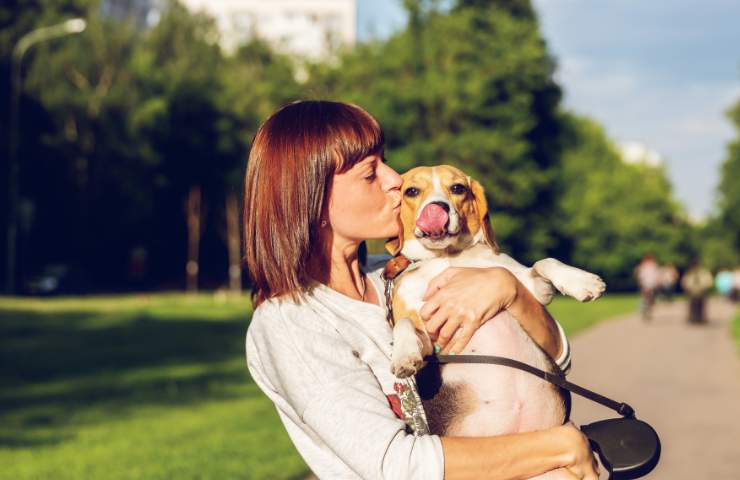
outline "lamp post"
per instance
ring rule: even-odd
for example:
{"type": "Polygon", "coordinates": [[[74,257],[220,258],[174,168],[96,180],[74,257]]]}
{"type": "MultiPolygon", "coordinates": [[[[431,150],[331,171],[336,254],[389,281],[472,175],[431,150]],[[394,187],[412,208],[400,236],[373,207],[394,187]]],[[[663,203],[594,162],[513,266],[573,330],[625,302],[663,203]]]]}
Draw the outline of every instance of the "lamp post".
{"type": "Polygon", "coordinates": [[[86,21],[81,18],[74,18],[59,24],[34,30],[21,37],[13,48],[12,57],[10,117],[9,127],[9,147],[8,204],[7,245],[6,279],[5,292],[10,295],[15,293],[15,270],[18,212],[18,188],[19,166],[18,158],[19,136],[19,118],[20,96],[22,84],[22,62],[24,54],[34,45],[40,42],[81,32],[86,28],[86,21]]]}

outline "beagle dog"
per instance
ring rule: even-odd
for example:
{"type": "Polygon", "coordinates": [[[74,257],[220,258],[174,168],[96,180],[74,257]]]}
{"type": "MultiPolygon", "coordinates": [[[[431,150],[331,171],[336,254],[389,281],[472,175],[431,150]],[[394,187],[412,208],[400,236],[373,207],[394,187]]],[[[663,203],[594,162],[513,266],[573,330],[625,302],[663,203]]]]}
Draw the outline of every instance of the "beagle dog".
{"type": "MultiPolygon", "coordinates": [[[[550,258],[538,261],[531,267],[526,267],[499,251],[488,218],[488,208],[483,189],[480,184],[455,167],[443,166],[414,168],[403,175],[400,235],[385,244],[391,255],[401,254],[413,262],[413,266],[397,277],[392,292],[393,334],[392,373],[401,378],[418,374],[424,365],[423,357],[433,354],[433,346],[419,313],[423,303],[422,297],[430,280],[448,267],[505,267],[543,304],[549,304],[556,290],[582,301],[595,300],[604,292],[605,284],[598,276],[550,258]]],[[[432,433],[470,436],[499,434],[537,430],[562,424],[568,415],[567,398],[558,388],[527,373],[508,367],[492,365],[446,364],[440,369],[435,365],[425,368],[417,379],[432,433]],[[428,370],[437,369],[430,377],[428,370]]],[[[551,372],[556,368],[554,362],[532,341],[516,319],[504,311],[480,327],[461,354],[496,355],[512,358],[551,372]]]]}

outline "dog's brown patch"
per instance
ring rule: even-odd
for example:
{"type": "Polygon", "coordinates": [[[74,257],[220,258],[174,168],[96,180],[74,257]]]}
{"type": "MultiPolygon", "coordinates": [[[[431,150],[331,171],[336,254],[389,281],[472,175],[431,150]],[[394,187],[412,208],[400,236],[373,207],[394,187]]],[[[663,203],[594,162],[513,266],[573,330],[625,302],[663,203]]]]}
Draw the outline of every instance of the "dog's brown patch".
{"type": "Polygon", "coordinates": [[[441,378],[441,370],[438,364],[428,364],[416,377],[419,392],[426,415],[430,433],[438,435],[444,435],[454,427],[458,421],[462,420],[467,415],[474,410],[477,401],[472,390],[468,385],[463,383],[453,384],[443,384],[441,378]]]}

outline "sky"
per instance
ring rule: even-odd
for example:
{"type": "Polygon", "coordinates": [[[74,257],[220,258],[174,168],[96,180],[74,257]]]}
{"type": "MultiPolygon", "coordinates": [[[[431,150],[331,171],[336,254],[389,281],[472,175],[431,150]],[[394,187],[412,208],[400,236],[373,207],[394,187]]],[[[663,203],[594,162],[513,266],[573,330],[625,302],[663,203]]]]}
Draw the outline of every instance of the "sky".
{"type": "MultiPolygon", "coordinates": [[[[557,78],[565,93],[564,104],[569,110],[594,118],[605,128],[610,138],[619,143],[640,142],[661,155],[678,198],[694,218],[706,217],[714,207],[720,166],[725,157],[726,144],[737,134],[724,113],[740,96],[740,0],[601,0],[533,0],[549,50],[558,61],[557,78]]],[[[359,38],[385,37],[404,25],[405,17],[400,0],[358,0],[359,38]]]]}

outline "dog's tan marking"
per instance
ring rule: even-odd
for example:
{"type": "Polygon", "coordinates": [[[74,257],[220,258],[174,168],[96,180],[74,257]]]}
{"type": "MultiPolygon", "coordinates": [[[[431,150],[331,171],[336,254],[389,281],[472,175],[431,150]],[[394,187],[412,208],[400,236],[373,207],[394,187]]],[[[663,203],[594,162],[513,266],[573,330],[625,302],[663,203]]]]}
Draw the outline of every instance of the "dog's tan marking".
{"type": "Polygon", "coordinates": [[[402,297],[398,296],[397,291],[393,293],[392,302],[392,307],[393,317],[396,321],[403,318],[411,320],[418,336],[422,341],[423,345],[422,352],[423,356],[431,355],[433,352],[433,348],[431,342],[427,333],[425,324],[418,311],[407,306],[402,297]]]}

